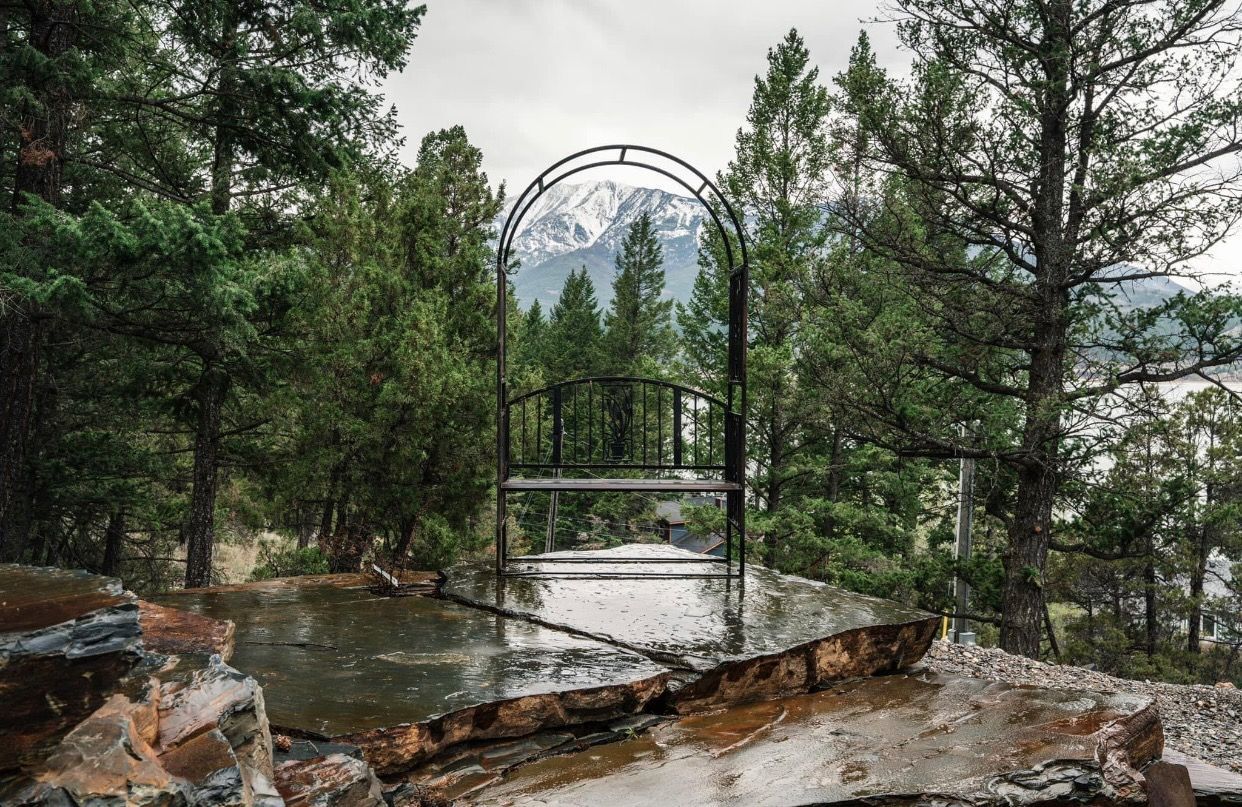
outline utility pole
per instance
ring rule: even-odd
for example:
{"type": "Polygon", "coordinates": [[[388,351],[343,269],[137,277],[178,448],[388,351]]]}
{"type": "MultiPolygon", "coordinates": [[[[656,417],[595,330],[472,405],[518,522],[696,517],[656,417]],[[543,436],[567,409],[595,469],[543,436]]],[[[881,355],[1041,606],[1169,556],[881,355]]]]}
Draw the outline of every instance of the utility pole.
{"type": "MultiPolygon", "coordinates": [[[[969,560],[971,552],[971,532],[973,516],[973,500],[975,469],[975,459],[963,457],[960,461],[959,478],[959,497],[956,527],[955,555],[959,568],[969,560]]],[[[976,634],[970,631],[965,614],[968,613],[970,590],[969,583],[959,573],[955,578],[954,587],[956,615],[953,625],[953,638],[955,643],[972,645],[976,644],[976,634]]],[[[969,432],[964,426],[962,432],[964,436],[969,432]]]]}

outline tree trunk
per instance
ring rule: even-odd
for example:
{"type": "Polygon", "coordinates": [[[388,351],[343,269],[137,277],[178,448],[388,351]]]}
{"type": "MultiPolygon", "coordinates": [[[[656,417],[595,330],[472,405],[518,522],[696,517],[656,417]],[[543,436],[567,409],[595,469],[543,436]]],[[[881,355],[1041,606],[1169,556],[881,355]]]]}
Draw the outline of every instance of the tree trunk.
{"type": "Polygon", "coordinates": [[[1017,498],[1013,523],[1009,531],[1009,546],[1004,559],[1005,573],[1000,644],[1005,651],[1034,658],[1039,656],[1044,605],[1043,575],[1049,546],[1049,526],[1051,522],[1055,489],[1054,473],[1044,465],[1036,468],[1024,467],[1020,473],[1017,498]]]}
{"type": "MultiPolygon", "coordinates": [[[[210,585],[214,544],[214,509],[217,486],[218,460],[221,439],[220,430],[223,406],[230,380],[225,369],[217,364],[218,356],[213,349],[206,354],[203,374],[199,382],[199,419],[196,437],[191,508],[185,534],[187,545],[186,587],[210,585]]],[[[233,179],[234,147],[231,127],[237,71],[231,52],[237,35],[238,23],[231,6],[226,6],[221,31],[221,59],[217,84],[210,196],[213,214],[224,215],[230,210],[233,179]]]]}
{"type": "MultiPolygon", "coordinates": [[[[1209,552],[1208,527],[1201,524],[1197,530],[1195,545],[1196,549],[1195,565],[1191,572],[1189,582],[1189,593],[1192,605],[1188,619],[1187,642],[1187,651],[1193,654],[1201,653],[1202,604],[1209,552]]],[[[1209,483],[1208,504],[1212,503],[1211,485],[1209,483]]]]}
{"type": "Polygon", "coordinates": [[[324,503],[317,536],[317,541],[324,542],[328,539],[332,532],[334,509],[335,502],[332,498],[328,498],[324,503]]]}
{"type": "Polygon", "coordinates": [[[1008,532],[1008,548],[1004,559],[1005,575],[1002,597],[1002,617],[1000,644],[1005,651],[1037,659],[1040,653],[1041,629],[1045,604],[1043,584],[1058,482],[1056,468],[1059,451],[1061,424],[1060,411],[1066,325],[1063,315],[1066,299],[1062,290],[1041,283],[1044,298],[1038,330],[1045,341],[1039,350],[1032,351],[1022,445],[1030,459],[1017,469],[1018,481],[1014,513],[1008,532]]]}
{"type": "Polygon", "coordinates": [[[198,390],[199,411],[194,455],[193,480],[190,509],[184,533],[187,544],[186,588],[210,585],[214,544],[214,514],[221,440],[222,409],[227,392],[229,380],[226,372],[209,361],[199,381],[198,390]]]}
{"type": "Polygon", "coordinates": [[[100,568],[100,573],[109,576],[115,576],[119,571],[121,557],[126,529],[125,525],[126,519],[124,508],[119,508],[110,515],[105,531],[104,553],[100,568]]]}
{"type": "Polygon", "coordinates": [[[299,550],[306,549],[309,545],[310,539],[313,532],[313,525],[311,509],[309,505],[299,502],[295,510],[296,514],[298,535],[297,546],[299,550]]]}
{"type": "Polygon", "coordinates": [[[29,516],[27,504],[29,500],[28,489],[27,447],[33,426],[34,401],[42,333],[41,320],[36,319],[29,306],[13,306],[5,312],[3,326],[3,340],[0,344],[0,560],[17,560],[25,547],[29,516]]]}
{"type": "MultiPolygon", "coordinates": [[[[28,194],[56,206],[60,203],[66,137],[74,106],[69,87],[58,79],[60,68],[55,66],[75,44],[77,35],[77,5],[45,1],[26,4],[30,22],[28,42],[47,62],[26,75],[35,103],[20,104],[14,123],[19,138],[11,209],[19,214],[28,194]],[[46,71],[51,80],[35,71],[46,71]]],[[[15,558],[21,552],[26,530],[24,510],[27,451],[33,423],[34,401],[45,314],[30,300],[19,300],[0,303],[4,312],[0,325],[0,559],[15,558]]]]}
{"type": "MultiPolygon", "coordinates": [[[[1057,0],[1048,6],[1041,45],[1045,90],[1039,101],[1039,174],[1031,201],[1031,245],[1036,269],[1031,291],[1029,367],[1024,405],[1026,420],[1022,434],[1023,461],[1018,470],[1018,489],[1006,555],[1000,642],[1002,650],[1039,659],[1040,629],[1044,607],[1044,575],[1058,483],[1057,472],[1061,440],[1061,411],[1069,326],[1067,280],[1074,263],[1075,235],[1065,213],[1067,181],[1065,158],[1069,141],[1071,32],[1072,4],[1067,0],[1057,0]]],[[[1069,219],[1079,214],[1071,208],[1069,219]]]]}
{"type": "MultiPolygon", "coordinates": [[[[1004,559],[1005,577],[1003,591],[1000,645],[1005,651],[1038,659],[1040,650],[1041,628],[1045,604],[1043,584],[1058,482],[1056,468],[1059,452],[1061,425],[1060,411],[1067,326],[1064,315],[1067,299],[1063,290],[1054,283],[1043,281],[1037,287],[1042,297],[1036,328],[1042,343],[1031,355],[1022,446],[1029,459],[1017,471],[1018,481],[1014,513],[1008,532],[1008,548],[1004,559]]],[[[1058,274],[1050,270],[1054,279],[1058,274]]]]}
{"type": "Polygon", "coordinates": [[[404,566],[409,549],[421,523],[424,510],[420,507],[418,511],[408,518],[403,520],[400,526],[400,532],[397,546],[394,551],[393,558],[400,568],[404,568],[404,566]]]}
{"type": "Polygon", "coordinates": [[[1150,534],[1147,539],[1148,543],[1147,554],[1144,566],[1143,575],[1144,585],[1145,651],[1149,658],[1155,657],[1158,640],[1158,623],[1156,591],[1157,579],[1155,566],[1153,540],[1150,534]]]}

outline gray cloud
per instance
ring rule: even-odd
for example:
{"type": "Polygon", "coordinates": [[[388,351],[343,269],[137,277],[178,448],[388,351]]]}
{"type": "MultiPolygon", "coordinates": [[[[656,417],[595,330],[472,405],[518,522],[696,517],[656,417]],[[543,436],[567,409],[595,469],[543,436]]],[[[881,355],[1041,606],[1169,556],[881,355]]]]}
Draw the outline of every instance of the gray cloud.
{"type": "MultiPolygon", "coordinates": [[[[634,142],[670,150],[711,175],[728,163],[736,130],[744,120],[755,75],[764,69],[766,52],[793,26],[800,30],[825,81],[843,69],[860,28],[880,13],[876,0],[766,0],[756,3],[714,0],[427,0],[429,9],[405,70],[386,81],[385,92],[397,106],[407,139],[403,157],[409,163],[423,133],[461,123],[484,153],[486,170],[495,185],[504,179],[515,193],[550,163],[578,149],[610,142],[634,142]]],[[[897,47],[892,25],[876,24],[866,26],[883,65],[900,72],[908,59],[897,47]]],[[[1242,237],[1235,235],[1201,265],[1210,271],[1235,273],[1242,269],[1242,237]]],[[[646,175],[624,174],[621,181],[668,187],[646,175]]]]}

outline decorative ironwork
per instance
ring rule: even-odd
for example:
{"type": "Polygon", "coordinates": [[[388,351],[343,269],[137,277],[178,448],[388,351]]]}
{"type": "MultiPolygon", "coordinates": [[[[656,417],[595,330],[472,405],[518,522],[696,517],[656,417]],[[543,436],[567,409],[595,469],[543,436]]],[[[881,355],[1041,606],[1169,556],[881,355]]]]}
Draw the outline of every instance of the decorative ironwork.
{"type": "MultiPolygon", "coordinates": [[[[745,437],[748,262],[744,229],[729,203],[709,178],[680,158],[656,149],[634,145],[608,145],[577,152],[553,164],[535,179],[518,198],[500,234],[497,263],[498,360],[497,365],[497,573],[507,574],[508,552],[507,494],[518,491],[549,491],[554,495],[571,491],[725,493],[725,558],[706,557],[691,562],[722,563],[725,570],[707,576],[742,576],[745,568],[745,437]],[[673,382],[635,377],[603,377],[569,380],[509,399],[505,371],[507,277],[511,248],[525,216],[544,192],[570,177],[590,169],[624,164],[652,171],[673,180],[700,201],[720,235],[729,269],[728,350],[724,399],[673,382]],[[594,473],[623,470],[628,475],[612,478],[594,473]],[[636,479],[640,471],[651,475],[636,479]]],[[[553,549],[551,529],[544,549],[553,549]]],[[[544,564],[555,560],[535,555],[544,564]]],[[[636,559],[632,562],[670,562],[636,559]]]]}
{"type": "Polygon", "coordinates": [[[723,401],[699,390],[665,381],[630,377],[597,377],[566,381],[518,396],[509,401],[508,469],[525,473],[577,469],[606,470],[684,471],[723,474],[726,469],[724,430],[727,408],[723,401]]]}

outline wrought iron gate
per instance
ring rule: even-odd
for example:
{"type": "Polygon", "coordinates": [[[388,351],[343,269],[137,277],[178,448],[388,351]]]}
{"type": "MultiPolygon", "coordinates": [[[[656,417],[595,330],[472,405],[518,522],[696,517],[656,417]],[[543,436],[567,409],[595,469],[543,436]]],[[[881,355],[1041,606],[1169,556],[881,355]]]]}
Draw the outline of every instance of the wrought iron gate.
{"type": "MultiPolygon", "coordinates": [[[[524,491],[603,491],[725,494],[725,557],[686,558],[682,563],[720,563],[719,571],[686,575],[732,577],[745,574],[745,436],[748,261],[743,226],[715,183],[688,163],[664,151],[637,145],[608,145],[577,152],[553,164],[535,179],[518,198],[502,230],[497,251],[497,310],[498,314],[496,563],[498,574],[507,574],[509,560],[525,560],[509,556],[507,494],[524,491]],[[505,343],[507,298],[507,270],[511,248],[522,221],[540,195],[564,180],[589,169],[621,165],[655,171],[679,184],[701,202],[720,235],[729,269],[727,362],[724,400],[690,387],[656,379],[612,376],[569,380],[509,399],[506,380],[505,343]],[[611,470],[650,474],[643,478],[602,476],[594,472],[611,470]],[[591,474],[566,477],[565,471],[591,474]]],[[[610,558],[610,562],[671,562],[646,558],[610,558]]],[[[573,563],[581,559],[535,557],[542,563],[573,563]]]]}

